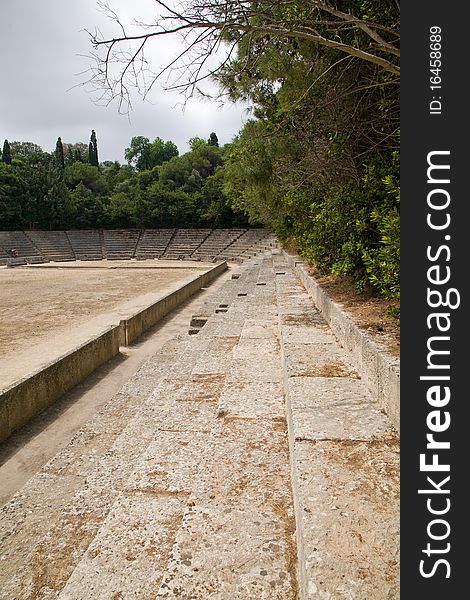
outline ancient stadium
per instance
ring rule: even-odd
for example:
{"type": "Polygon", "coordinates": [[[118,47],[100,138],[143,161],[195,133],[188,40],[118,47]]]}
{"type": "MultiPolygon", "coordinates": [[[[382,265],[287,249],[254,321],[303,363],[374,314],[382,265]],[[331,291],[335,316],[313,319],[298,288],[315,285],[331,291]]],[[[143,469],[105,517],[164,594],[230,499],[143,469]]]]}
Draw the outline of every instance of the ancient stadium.
{"type": "Polygon", "coordinates": [[[356,326],[343,308],[325,295],[300,258],[285,251],[268,229],[139,229],[134,230],[0,231],[0,600],[97,600],[177,598],[181,600],[397,600],[399,596],[399,370],[398,361],[356,326]]]}

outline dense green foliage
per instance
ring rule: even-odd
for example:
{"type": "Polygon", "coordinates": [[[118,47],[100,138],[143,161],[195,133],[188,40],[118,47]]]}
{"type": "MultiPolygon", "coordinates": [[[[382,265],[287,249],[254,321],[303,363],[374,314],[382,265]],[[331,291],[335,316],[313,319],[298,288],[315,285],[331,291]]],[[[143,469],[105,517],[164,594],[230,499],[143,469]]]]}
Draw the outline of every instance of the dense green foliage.
{"type": "Polygon", "coordinates": [[[175,227],[226,227],[247,225],[247,218],[243,213],[232,209],[223,190],[225,149],[218,147],[217,135],[211,134],[207,142],[197,137],[190,140],[191,150],[180,157],[174,142],[165,142],[158,137],[152,144],[144,137],[133,138],[126,154],[129,165],[109,161],[96,165],[97,153],[96,137],[92,131],[87,162],[87,148],[85,144],[63,144],[59,137],[54,153],[48,154],[32,142],[5,142],[11,151],[11,161],[0,161],[0,229],[10,230],[31,228],[50,229],[82,228],[175,227]]]}
{"type": "MultiPolygon", "coordinates": [[[[250,218],[273,228],[279,239],[295,244],[299,252],[324,272],[352,276],[359,288],[369,286],[388,297],[399,298],[399,80],[395,74],[332,48],[317,45],[310,42],[253,31],[238,42],[236,59],[229,62],[219,75],[219,82],[232,99],[243,99],[254,103],[253,116],[231,145],[225,168],[224,189],[233,206],[247,212],[250,218]]],[[[341,3],[341,8],[368,22],[398,33],[399,14],[396,2],[368,0],[358,3],[341,3]]],[[[315,8],[300,1],[264,7],[279,24],[300,23],[315,18],[315,8]]],[[[359,33],[351,29],[348,43],[355,47],[359,33]]],[[[343,41],[348,36],[342,29],[343,41]]]]}
{"type": "Polygon", "coordinates": [[[165,142],[158,137],[152,142],[147,138],[143,136],[137,136],[132,138],[130,147],[125,149],[125,159],[138,171],[150,170],[156,166],[160,165],[174,157],[178,156],[179,152],[175,144],[171,141],[165,142]]]}

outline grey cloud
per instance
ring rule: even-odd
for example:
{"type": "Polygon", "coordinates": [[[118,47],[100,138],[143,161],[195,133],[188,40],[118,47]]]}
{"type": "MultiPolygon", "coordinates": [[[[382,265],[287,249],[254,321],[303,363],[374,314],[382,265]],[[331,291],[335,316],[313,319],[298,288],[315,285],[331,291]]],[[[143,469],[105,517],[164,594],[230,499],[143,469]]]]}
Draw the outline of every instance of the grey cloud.
{"type": "MultiPolygon", "coordinates": [[[[116,103],[106,108],[93,104],[91,95],[80,84],[86,80],[86,74],[79,74],[88,68],[90,61],[83,57],[92,51],[85,28],[92,29],[96,24],[103,28],[108,27],[94,0],[75,2],[60,0],[16,0],[3,3],[0,33],[3,48],[8,48],[8,54],[2,53],[0,57],[1,90],[0,95],[0,139],[33,141],[48,151],[53,150],[58,136],[65,142],[88,142],[91,130],[96,129],[101,160],[124,160],[124,150],[134,135],[144,135],[152,139],[158,136],[166,140],[174,140],[181,152],[186,152],[188,139],[195,136],[206,137],[215,130],[221,143],[228,142],[237,134],[246,118],[243,106],[230,104],[220,108],[215,104],[192,99],[184,112],[178,104],[178,98],[156,86],[149,102],[140,102],[136,93],[130,118],[118,114],[116,103]]],[[[144,11],[138,16],[152,16],[155,4],[149,0],[140,0],[139,7],[144,11]]],[[[126,6],[129,14],[129,3],[122,0],[111,0],[112,7],[126,6]]]]}

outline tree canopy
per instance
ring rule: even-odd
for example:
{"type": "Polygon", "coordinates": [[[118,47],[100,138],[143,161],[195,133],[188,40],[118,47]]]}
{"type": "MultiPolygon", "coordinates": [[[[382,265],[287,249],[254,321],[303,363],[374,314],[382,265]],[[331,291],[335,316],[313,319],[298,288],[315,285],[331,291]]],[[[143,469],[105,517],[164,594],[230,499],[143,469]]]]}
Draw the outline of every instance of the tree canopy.
{"type": "Polygon", "coordinates": [[[9,230],[30,228],[51,229],[113,227],[226,227],[247,225],[247,218],[242,212],[232,209],[222,189],[225,149],[210,143],[201,138],[192,138],[190,151],[180,157],[176,145],[171,141],[165,142],[158,137],[153,143],[143,136],[136,136],[126,151],[130,165],[107,161],[98,165],[92,163],[97,155],[90,151],[86,162],[85,143],[64,144],[59,137],[53,154],[45,152],[37,145],[30,142],[11,142],[13,161],[0,163],[0,228],[9,230]]]}
{"type": "MultiPolygon", "coordinates": [[[[217,77],[222,69],[233,66],[239,47],[243,45],[253,47],[255,63],[260,41],[293,46],[306,44],[320,52],[334,51],[338,57],[349,57],[399,79],[399,4],[397,0],[346,0],[338,3],[330,0],[235,0],[184,0],[176,4],[155,0],[156,16],[152,23],[139,23],[141,31],[130,31],[108,4],[101,2],[101,7],[118,26],[115,36],[105,37],[98,31],[89,34],[94,48],[95,67],[90,81],[108,101],[118,97],[121,109],[130,105],[130,89],[138,84],[145,94],[151,90],[156,80],[165,77],[167,87],[181,91],[187,97],[191,97],[208,78],[217,77]],[[163,66],[154,70],[144,54],[148,45],[160,39],[177,34],[184,42],[180,54],[163,66]],[[218,65],[213,66],[211,59],[222,47],[225,51],[218,65]]],[[[252,60],[239,65],[239,75],[251,67],[252,60]]]]}
{"type": "Polygon", "coordinates": [[[177,146],[171,141],[164,142],[161,138],[157,137],[152,143],[149,138],[142,136],[135,136],[132,139],[129,147],[125,151],[125,157],[129,164],[133,166],[138,171],[150,170],[156,166],[160,165],[169,160],[173,157],[179,154],[177,146]]]}

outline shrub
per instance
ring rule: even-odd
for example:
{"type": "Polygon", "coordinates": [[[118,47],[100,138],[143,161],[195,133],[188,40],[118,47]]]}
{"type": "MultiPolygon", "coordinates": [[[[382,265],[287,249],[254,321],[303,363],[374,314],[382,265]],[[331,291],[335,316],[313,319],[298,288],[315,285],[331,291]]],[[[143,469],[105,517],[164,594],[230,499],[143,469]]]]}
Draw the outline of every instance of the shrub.
{"type": "Polygon", "coordinates": [[[309,218],[293,225],[294,237],[299,244],[300,254],[310,261],[314,262],[321,271],[333,273],[340,276],[349,275],[353,276],[356,286],[361,289],[369,285],[384,296],[391,298],[400,298],[400,273],[399,162],[398,153],[393,153],[389,162],[376,160],[365,166],[363,178],[359,185],[350,183],[336,191],[331,191],[321,201],[317,200],[311,204],[309,218]]]}

